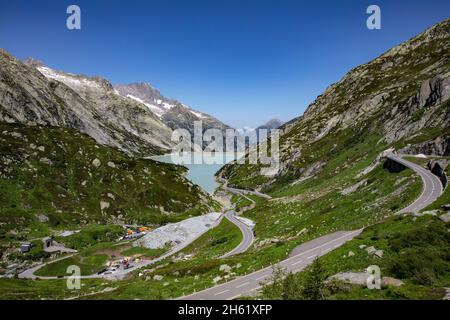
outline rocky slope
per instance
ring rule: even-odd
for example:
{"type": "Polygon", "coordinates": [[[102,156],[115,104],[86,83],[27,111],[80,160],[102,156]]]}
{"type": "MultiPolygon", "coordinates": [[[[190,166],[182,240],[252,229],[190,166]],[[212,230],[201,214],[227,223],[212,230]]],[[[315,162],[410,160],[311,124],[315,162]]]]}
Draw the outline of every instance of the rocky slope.
{"type": "Polygon", "coordinates": [[[275,118],[270,120],[269,121],[262,125],[257,127],[256,130],[257,136],[259,142],[259,137],[260,135],[259,130],[267,130],[267,136],[270,136],[273,129],[277,129],[281,127],[284,123],[284,122],[278,119],[275,118]]]}
{"type": "Polygon", "coordinates": [[[146,106],[131,99],[125,98],[115,92],[112,86],[107,80],[97,77],[90,77],[68,74],[53,70],[34,60],[28,60],[24,63],[16,59],[5,51],[0,49],[0,122],[19,123],[30,125],[46,125],[72,128],[91,136],[99,143],[118,148],[130,154],[148,155],[162,153],[169,149],[171,145],[170,140],[171,130],[160,121],[146,106]]]}
{"type": "Polygon", "coordinates": [[[132,83],[134,84],[122,85],[124,84],[115,85],[114,87],[122,96],[130,98],[143,103],[153,112],[160,117],[161,121],[173,130],[180,129],[187,129],[193,138],[194,132],[194,121],[202,121],[203,131],[204,132],[209,129],[217,129],[224,131],[230,127],[217,119],[207,114],[195,110],[175,100],[166,98],[157,90],[147,83],[132,83]]]}
{"type": "MultiPolygon", "coordinates": [[[[371,145],[371,150],[381,150],[391,147],[399,148],[408,147],[416,152],[433,150],[444,154],[448,148],[441,143],[448,140],[450,121],[450,19],[436,25],[410,40],[394,48],[372,61],[353,69],[338,82],[332,85],[311,104],[303,115],[283,125],[280,145],[282,165],[276,176],[272,178],[259,177],[258,168],[251,169],[247,166],[228,166],[223,172],[228,176],[233,176],[235,184],[255,187],[268,186],[293,181],[313,175],[322,170],[326,164],[351,148],[375,138],[377,143],[371,145]],[[423,151],[419,145],[424,145],[423,151]],[[435,142],[440,145],[433,146],[435,142]]],[[[346,162],[343,166],[351,166],[352,162],[346,162]]],[[[357,160],[367,155],[362,154],[357,160]]]]}
{"type": "Polygon", "coordinates": [[[122,96],[130,98],[143,103],[147,105],[154,113],[160,117],[168,110],[174,106],[180,103],[175,100],[165,98],[157,89],[153,88],[150,84],[146,83],[134,83],[130,84],[118,84],[113,86],[122,96]]]}

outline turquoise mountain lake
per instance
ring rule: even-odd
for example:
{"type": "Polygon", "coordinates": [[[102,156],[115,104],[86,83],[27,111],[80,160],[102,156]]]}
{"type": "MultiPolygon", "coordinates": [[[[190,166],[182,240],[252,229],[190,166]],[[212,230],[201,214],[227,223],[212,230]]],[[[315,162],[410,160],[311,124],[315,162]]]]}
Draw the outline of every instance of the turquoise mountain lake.
{"type": "Polygon", "coordinates": [[[228,162],[232,161],[241,156],[240,154],[228,153],[217,153],[214,155],[210,153],[204,152],[202,153],[192,153],[182,156],[175,154],[169,154],[151,157],[151,159],[162,162],[182,165],[188,168],[188,173],[186,178],[198,185],[204,190],[212,195],[219,184],[215,180],[215,173],[228,162]]]}

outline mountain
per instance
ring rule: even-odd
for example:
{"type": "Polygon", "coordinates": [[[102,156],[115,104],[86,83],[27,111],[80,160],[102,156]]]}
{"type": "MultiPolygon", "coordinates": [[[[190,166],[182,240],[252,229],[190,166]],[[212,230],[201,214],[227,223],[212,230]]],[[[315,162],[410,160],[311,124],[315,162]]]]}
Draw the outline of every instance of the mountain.
{"type": "Polygon", "coordinates": [[[256,128],[257,130],[261,129],[265,129],[269,130],[273,129],[277,129],[283,125],[284,123],[284,122],[278,119],[275,118],[268,121],[268,122],[256,128]]]}
{"type": "MultiPolygon", "coordinates": [[[[420,153],[420,145],[426,145],[424,152],[434,151],[438,156],[439,150],[449,150],[438,144],[448,140],[450,120],[450,20],[446,20],[434,26],[410,40],[388,51],[373,61],[355,68],[345,75],[341,80],[327,88],[307,109],[303,115],[283,125],[280,141],[281,165],[277,173],[271,177],[259,176],[259,167],[251,168],[245,165],[229,165],[223,171],[235,184],[250,187],[277,188],[301,179],[316,175],[351,148],[359,148],[358,156],[353,159],[360,161],[367,158],[369,151],[382,151],[389,148],[401,149],[406,154],[410,149],[420,153]]],[[[331,173],[356,164],[350,161],[351,156],[347,155],[350,159],[341,163],[339,167],[328,168],[331,173]]]]}
{"type": "Polygon", "coordinates": [[[258,141],[260,140],[260,134],[259,130],[267,130],[267,136],[269,137],[271,134],[273,129],[277,129],[281,127],[284,123],[284,122],[278,119],[275,118],[268,121],[268,122],[256,128],[256,132],[258,141]]]}
{"type": "Polygon", "coordinates": [[[114,89],[120,94],[125,97],[133,99],[139,102],[143,103],[155,113],[159,118],[170,109],[179,103],[175,100],[168,99],[161,95],[159,91],[147,83],[133,83],[131,84],[120,84],[114,85],[114,89]]]}
{"type": "Polygon", "coordinates": [[[171,130],[158,119],[146,106],[131,99],[125,98],[115,92],[111,84],[103,78],[75,75],[53,70],[31,59],[23,63],[19,61],[5,51],[0,49],[0,122],[20,123],[30,125],[48,125],[72,128],[89,135],[101,144],[112,146],[131,154],[147,155],[164,153],[171,148],[171,130]]]}
{"type": "Polygon", "coordinates": [[[224,131],[230,127],[219,120],[205,113],[197,111],[175,100],[166,98],[157,90],[147,83],[133,83],[126,85],[122,84],[114,85],[115,90],[125,97],[133,99],[144,104],[161,119],[161,121],[173,130],[180,129],[187,129],[193,138],[194,132],[194,121],[202,121],[203,131],[204,132],[209,129],[217,129],[224,131]]]}

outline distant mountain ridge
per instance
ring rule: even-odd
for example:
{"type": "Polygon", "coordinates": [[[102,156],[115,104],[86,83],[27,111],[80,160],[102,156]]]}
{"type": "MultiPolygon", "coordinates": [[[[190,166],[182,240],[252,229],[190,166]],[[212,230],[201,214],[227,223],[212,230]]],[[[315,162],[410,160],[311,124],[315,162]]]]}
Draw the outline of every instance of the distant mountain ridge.
{"type": "Polygon", "coordinates": [[[175,143],[170,140],[174,129],[187,129],[193,137],[194,121],[202,121],[204,131],[211,128],[222,130],[231,128],[210,115],[195,110],[173,99],[168,99],[148,83],[135,83],[127,85],[113,85],[107,80],[101,77],[78,75],[52,69],[33,57],[21,62],[4,50],[0,49],[0,122],[14,122],[29,125],[38,124],[73,128],[92,137],[99,143],[117,148],[132,155],[146,156],[170,152],[175,143]]]}
{"type": "Polygon", "coordinates": [[[169,151],[172,146],[171,139],[171,130],[145,106],[131,99],[125,98],[115,92],[111,84],[105,79],[98,77],[90,77],[65,73],[48,68],[44,64],[33,59],[21,62],[4,50],[0,49],[0,122],[19,123],[27,125],[45,125],[70,128],[75,129],[92,137],[99,143],[117,148],[129,154],[143,155],[160,154],[169,151]]]}

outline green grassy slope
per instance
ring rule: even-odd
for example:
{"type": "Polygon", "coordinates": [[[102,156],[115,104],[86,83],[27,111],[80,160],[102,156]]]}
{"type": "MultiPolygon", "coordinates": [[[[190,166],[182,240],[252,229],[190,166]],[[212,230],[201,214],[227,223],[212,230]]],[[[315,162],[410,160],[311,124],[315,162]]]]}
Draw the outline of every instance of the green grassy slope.
{"type": "MultiPolygon", "coordinates": [[[[341,282],[323,284],[323,299],[441,299],[445,293],[444,288],[450,286],[450,256],[448,252],[450,241],[448,226],[437,218],[428,216],[416,219],[409,217],[396,217],[366,229],[360,236],[341,247],[320,258],[319,262],[322,268],[322,278],[325,279],[340,272],[364,272],[366,268],[372,265],[380,266],[381,277],[393,277],[401,280],[405,283],[401,287],[383,286],[381,290],[369,289],[365,286],[345,284],[341,282]],[[371,246],[383,250],[384,254],[382,258],[367,254],[366,248],[371,246]]],[[[302,296],[301,292],[310,271],[306,271],[288,278],[290,283],[280,281],[275,285],[269,285],[263,291],[261,298],[280,299],[308,299],[308,296],[302,296]],[[292,287],[299,288],[294,294],[290,289],[292,287]]]]}
{"type": "Polygon", "coordinates": [[[11,124],[0,124],[0,232],[2,241],[24,240],[36,237],[48,236],[50,229],[76,228],[80,226],[121,222],[159,225],[171,221],[177,221],[191,215],[197,215],[210,211],[214,201],[197,186],[185,179],[185,168],[157,162],[150,160],[134,159],[117,150],[99,145],[89,137],[73,130],[51,127],[29,127],[11,124]]]}

